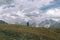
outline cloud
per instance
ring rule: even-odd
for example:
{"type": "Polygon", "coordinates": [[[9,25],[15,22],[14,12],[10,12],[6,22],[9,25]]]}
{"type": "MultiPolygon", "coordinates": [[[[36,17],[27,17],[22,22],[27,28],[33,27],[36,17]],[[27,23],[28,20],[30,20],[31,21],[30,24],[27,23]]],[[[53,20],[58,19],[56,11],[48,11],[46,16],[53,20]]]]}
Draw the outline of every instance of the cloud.
{"type": "Polygon", "coordinates": [[[6,5],[7,3],[7,5],[12,3],[14,1],[12,0],[0,0],[0,5],[6,5]]]}
{"type": "Polygon", "coordinates": [[[41,7],[40,9],[44,11],[46,11],[53,8],[57,8],[60,7],[60,0],[54,0],[51,2],[52,3],[46,6],[41,7]]]}
{"type": "Polygon", "coordinates": [[[60,8],[54,8],[56,9],[52,9],[48,10],[46,14],[51,17],[60,17],[60,8]]]}
{"type": "Polygon", "coordinates": [[[0,1],[1,3],[0,4],[1,4],[1,7],[0,7],[0,13],[1,15],[0,15],[1,16],[0,19],[2,19],[10,23],[13,23],[17,21],[19,22],[21,22],[21,21],[39,21],[39,20],[46,19],[42,16],[42,14],[45,14],[46,15],[46,13],[49,13],[49,11],[51,11],[51,10],[46,10],[46,13],[44,13],[44,11],[39,8],[47,7],[46,6],[51,5],[51,2],[53,2],[53,0],[4,0],[4,1],[0,1]],[[7,1],[9,1],[7,2],[7,1]],[[37,19],[37,18],[39,18],[37,19]],[[40,19],[38,20],[38,19],[40,19]]]}
{"type": "Polygon", "coordinates": [[[43,19],[52,19],[56,21],[59,21],[60,19],[60,7],[56,8],[50,9],[41,16],[45,18],[43,19]]]}

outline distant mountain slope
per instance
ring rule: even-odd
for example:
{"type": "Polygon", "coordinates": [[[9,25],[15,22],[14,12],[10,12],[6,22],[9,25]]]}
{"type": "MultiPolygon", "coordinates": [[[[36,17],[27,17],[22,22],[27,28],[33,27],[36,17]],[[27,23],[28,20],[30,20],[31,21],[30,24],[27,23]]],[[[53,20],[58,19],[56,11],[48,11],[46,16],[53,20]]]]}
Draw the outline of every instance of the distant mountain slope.
{"type": "Polygon", "coordinates": [[[8,24],[8,23],[2,20],[0,20],[0,24],[8,24]]]}
{"type": "Polygon", "coordinates": [[[44,27],[49,27],[57,22],[54,22],[56,21],[49,19],[51,20],[46,20],[41,22],[39,25],[39,26],[44,27]]]}
{"type": "MultiPolygon", "coordinates": [[[[33,22],[29,22],[29,27],[40,27],[51,28],[60,28],[60,21],[58,22],[51,19],[47,20],[45,20],[39,23],[33,22]]],[[[27,25],[27,22],[24,22],[24,21],[20,23],[16,23],[16,24],[21,25],[27,25]]],[[[8,24],[8,23],[2,20],[0,20],[0,24],[8,24]]]]}
{"type": "Polygon", "coordinates": [[[38,28],[32,27],[34,28],[30,27],[29,27],[21,25],[11,25],[3,24],[5,25],[1,24],[0,25],[0,40],[59,40],[60,38],[60,34],[59,34],[53,30],[55,30],[56,29],[52,29],[48,28],[49,29],[45,28],[38,28]]]}
{"type": "Polygon", "coordinates": [[[60,23],[56,23],[52,25],[51,24],[50,28],[60,28],[60,23]]]}
{"type": "MultiPolygon", "coordinates": [[[[40,27],[51,28],[60,28],[60,22],[58,21],[56,21],[51,19],[47,19],[38,23],[34,22],[29,22],[29,26],[32,27],[40,27]]],[[[21,22],[19,25],[21,24],[22,25],[27,25],[27,22],[21,22]]],[[[18,23],[17,22],[17,24],[18,24],[18,23]]]]}

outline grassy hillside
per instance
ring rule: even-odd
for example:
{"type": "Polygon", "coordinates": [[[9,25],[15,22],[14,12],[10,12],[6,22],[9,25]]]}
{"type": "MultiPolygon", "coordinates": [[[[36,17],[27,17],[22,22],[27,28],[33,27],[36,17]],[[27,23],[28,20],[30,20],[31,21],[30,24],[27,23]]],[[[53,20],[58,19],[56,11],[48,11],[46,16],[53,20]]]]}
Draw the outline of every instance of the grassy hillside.
{"type": "Polygon", "coordinates": [[[15,25],[9,24],[11,25],[5,24],[0,24],[0,40],[60,40],[60,29],[56,29],[48,28],[34,28],[21,25],[15,25]]]}

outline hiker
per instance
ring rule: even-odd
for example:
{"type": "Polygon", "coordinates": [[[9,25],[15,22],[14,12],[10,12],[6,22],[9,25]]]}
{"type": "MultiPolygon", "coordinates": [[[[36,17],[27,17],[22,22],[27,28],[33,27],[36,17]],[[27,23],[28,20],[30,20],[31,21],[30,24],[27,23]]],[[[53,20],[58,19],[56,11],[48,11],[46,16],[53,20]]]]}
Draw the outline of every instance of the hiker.
{"type": "Polygon", "coordinates": [[[27,22],[27,26],[29,26],[29,22],[27,22]]]}

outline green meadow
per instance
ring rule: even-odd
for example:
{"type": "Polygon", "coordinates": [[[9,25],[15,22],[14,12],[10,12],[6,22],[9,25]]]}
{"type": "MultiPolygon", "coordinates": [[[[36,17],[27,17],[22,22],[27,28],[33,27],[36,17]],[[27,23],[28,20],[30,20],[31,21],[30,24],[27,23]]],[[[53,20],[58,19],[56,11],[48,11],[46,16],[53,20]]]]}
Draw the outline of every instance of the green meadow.
{"type": "Polygon", "coordinates": [[[9,24],[0,24],[0,40],[60,40],[60,29],[58,28],[40,28],[32,27],[28,27],[23,25],[19,25],[9,24]]]}

